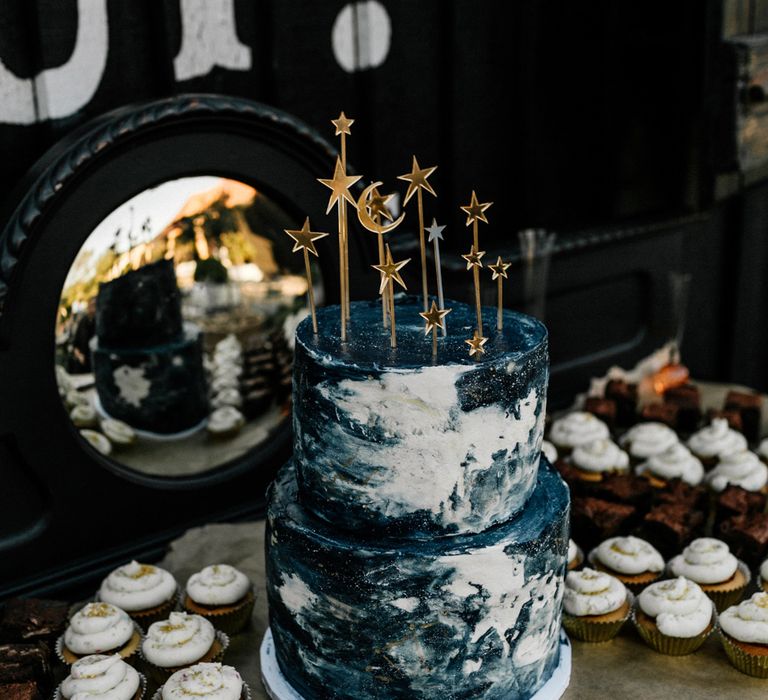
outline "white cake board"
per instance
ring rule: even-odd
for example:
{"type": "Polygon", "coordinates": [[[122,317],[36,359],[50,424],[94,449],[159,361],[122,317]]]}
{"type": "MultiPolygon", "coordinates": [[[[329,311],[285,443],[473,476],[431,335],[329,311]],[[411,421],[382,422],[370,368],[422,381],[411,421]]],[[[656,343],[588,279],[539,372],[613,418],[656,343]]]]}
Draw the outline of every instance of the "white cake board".
{"type": "MultiPolygon", "coordinates": [[[[269,627],[264,636],[260,650],[260,657],[262,680],[268,695],[272,700],[304,700],[302,696],[291,686],[282,673],[276,658],[273,636],[269,627]]],[[[549,681],[532,696],[531,700],[557,700],[562,697],[569,684],[571,672],[571,664],[572,658],[570,641],[562,629],[560,639],[560,654],[559,663],[549,681]]]]}

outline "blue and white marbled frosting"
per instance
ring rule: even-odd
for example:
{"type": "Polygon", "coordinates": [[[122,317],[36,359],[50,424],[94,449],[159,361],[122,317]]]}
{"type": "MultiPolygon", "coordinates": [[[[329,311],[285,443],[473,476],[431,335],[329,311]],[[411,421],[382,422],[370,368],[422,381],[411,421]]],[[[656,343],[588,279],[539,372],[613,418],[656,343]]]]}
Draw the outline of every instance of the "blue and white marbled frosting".
{"type": "MultiPolygon", "coordinates": [[[[547,334],[544,325],[530,317],[505,310],[503,332],[486,326],[486,353],[477,359],[470,357],[465,340],[472,336],[476,312],[464,303],[445,302],[453,311],[447,316],[448,336],[440,339],[438,357],[433,360],[431,336],[425,337],[420,298],[399,297],[396,311],[398,348],[389,348],[389,332],[382,328],[379,302],[353,302],[348,342],[340,343],[338,307],[318,309],[319,334],[314,336],[308,319],[297,328],[294,367],[294,450],[302,504],[319,517],[345,530],[357,529],[417,538],[435,534],[480,532],[511,517],[523,508],[535,484],[544,425],[548,371],[547,334]]],[[[486,309],[486,317],[495,319],[495,309],[486,309]]]]}
{"type": "Polygon", "coordinates": [[[543,458],[535,489],[524,511],[513,519],[479,534],[449,536],[422,542],[404,539],[370,538],[369,533],[344,533],[311,515],[298,502],[295,464],[285,466],[271,488],[267,536],[267,582],[271,627],[275,641],[277,659],[287,679],[306,700],[406,699],[411,700],[520,700],[530,697],[551,675],[558,661],[563,582],[567,563],[569,498],[567,487],[543,458]]]}

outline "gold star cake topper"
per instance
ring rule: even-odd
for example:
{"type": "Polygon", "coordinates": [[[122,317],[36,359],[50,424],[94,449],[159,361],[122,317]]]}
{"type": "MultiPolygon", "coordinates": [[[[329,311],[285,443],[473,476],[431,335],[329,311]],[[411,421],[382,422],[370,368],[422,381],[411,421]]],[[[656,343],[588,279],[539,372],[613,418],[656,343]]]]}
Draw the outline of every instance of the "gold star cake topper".
{"type": "Polygon", "coordinates": [[[432,332],[432,350],[433,356],[437,356],[437,328],[445,330],[445,324],[444,319],[447,314],[451,312],[451,309],[438,308],[437,303],[433,300],[429,311],[419,313],[420,316],[425,319],[426,324],[425,331],[426,335],[432,332]]]}
{"type": "Polygon", "coordinates": [[[508,278],[507,270],[511,265],[511,263],[504,263],[500,255],[495,263],[487,266],[492,272],[492,280],[497,280],[497,294],[498,298],[497,313],[497,330],[502,330],[503,326],[503,280],[508,278]]]}
{"type": "Polygon", "coordinates": [[[309,261],[308,253],[311,253],[319,257],[314,242],[328,236],[328,233],[311,231],[309,218],[308,216],[300,230],[290,230],[286,229],[285,233],[294,240],[294,246],[292,252],[303,251],[308,291],[308,297],[311,314],[314,334],[317,334],[318,330],[315,308],[313,284],[312,280],[311,267],[309,261]]]}
{"type": "Polygon", "coordinates": [[[349,191],[349,188],[361,179],[361,176],[353,176],[347,175],[339,157],[337,157],[335,167],[333,178],[327,179],[318,178],[318,181],[330,189],[331,193],[326,211],[326,215],[330,213],[334,206],[338,206],[343,200],[355,205],[355,199],[349,191]]]}
{"type": "Polygon", "coordinates": [[[482,268],[483,266],[481,259],[485,254],[485,251],[476,251],[474,244],[469,253],[461,256],[467,263],[467,270],[470,270],[474,267],[482,268]]]}
{"type": "Polygon", "coordinates": [[[405,290],[407,288],[399,272],[410,260],[410,258],[397,262],[394,261],[388,244],[386,246],[386,256],[384,264],[372,265],[373,268],[380,272],[381,280],[379,293],[383,294],[385,290],[388,290],[388,296],[390,307],[389,311],[391,320],[390,329],[391,347],[396,348],[396,328],[395,315],[394,292],[394,283],[396,282],[401,285],[405,290]]]}
{"type": "Polygon", "coordinates": [[[492,206],[493,202],[479,203],[474,189],[471,194],[471,200],[469,204],[460,207],[467,215],[466,227],[478,221],[488,223],[485,213],[486,210],[492,206]]]}
{"type": "Polygon", "coordinates": [[[472,338],[464,341],[470,346],[469,354],[470,356],[484,354],[485,350],[483,346],[486,344],[488,339],[480,335],[477,330],[475,330],[472,338]]]}
{"type": "MultiPolygon", "coordinates": [[[[489,223],[484,213],[492,204],[492,202],[480,203],[474,190],[472,190],[470,204],[461,207],[459,208],[467,214],[466,226],[473,225],[473,247],[469,255],[472,256],[472,253],[478,253],[479,249],[479,238],[478,221],[489,223]]],[[[479,258],[483,254],[479,254],[478,261],[472,260],[467,256],[463,256],[468,262],[467,270],[472,269],[475,291],[476,312],[477,320],[477,330],[481,337],[483,331],[479,271],[482,266],[479,262],[479,258]]]]}
{"type": "Polygon", "coordinates": [[[428,289],[425,234],[422,191],[425,190],[434,196],[438,195],[427,180],[437,168],[436,166],[425,168],[420,167],[415,155],[412,158],[412,172],[397,177],[409,183],[404,199],[404,207],[415,193],[417,197],[419,227],[420,253],[422,280],[423,309],[426,313],[428,306],[428,289]]]}
{"type": "Polygon", "coordinates": [[[351,135],[351,131],[350,127],[354,124],[355,120],[347,118],[343,110],[339,116],[339,118],[330,121],[334,126],[336,130],[334,135],[338,136],[343,135],[351,135]]]}

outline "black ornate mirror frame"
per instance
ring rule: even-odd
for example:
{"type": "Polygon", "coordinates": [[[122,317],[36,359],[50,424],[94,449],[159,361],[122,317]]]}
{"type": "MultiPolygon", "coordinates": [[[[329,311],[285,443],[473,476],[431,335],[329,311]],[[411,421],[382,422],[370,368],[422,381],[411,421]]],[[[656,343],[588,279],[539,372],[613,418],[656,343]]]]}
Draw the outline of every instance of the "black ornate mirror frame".
{"type": "MultiPolygon", "coordinates": [[[[55,318],[63,283],[76,254],[94,227],[119,205],[147,188],[188,175],[218,175],[243,181],[268,195],[299,221],[306,215],[329,231],[335,222],[325,218],[327,192],[315,179],[330,176],[336,151],[307,126],[281,111],[242,99],[209,95],[187,95],[117,110],[79,129],[48,152],[27,176],[0,240],[0,556],[9,566],[0,567],[0,599],[16,592],[51,590],[83,581],[132,556],[147,556],[179,531],[196,523],[245,516],[263,511],[265,488],[290,451],[290,427],[286,424],[272,440],[243,457],[204,474],[180,478],[166,478],[136,473],[100,456],[78,437],[58,396],[53,360],[55,318]]],[[[327,302],[337,300],[338,256],[333,254],[333,236],[318,243],[327,302]]],[[[350,255],[356,260],[367,254],[353,240],[350,255]]]]}

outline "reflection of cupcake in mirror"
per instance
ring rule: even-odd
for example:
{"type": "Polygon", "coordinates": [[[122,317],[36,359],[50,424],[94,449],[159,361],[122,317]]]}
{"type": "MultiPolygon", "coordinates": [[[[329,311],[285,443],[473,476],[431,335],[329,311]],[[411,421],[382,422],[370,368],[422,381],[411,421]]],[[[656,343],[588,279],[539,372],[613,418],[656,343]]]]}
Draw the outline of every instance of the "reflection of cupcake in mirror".
{"type": "Polygon", "coordinates": [[[237,376],[233,375],[219,374],[211,381],[211,390],[213,394],[217,394],[225,390],[231,389],[232,390],[238,390],[239,386],[239,381],[237,376]]]}
{"type": "Polygon", "coordinates": [[[94,407],[90,404],[83,404],[81,405],[77,405],[70,411],[70,418],[75,426],[79,428],[89,428],[97,426],[97,415],[94,407]]]}
{"type": "Polygon", "coordinates": [[[80,435],[96,450],[104,456],[109,456],[112,452],[112,446],[108,438],[100,432],[89,429],[80,430],[80,435]]]}
{"type": "Polygon", "coordinates": [[[212,408],[217,409],[226,406],[231,406],[239,409],[242,405],[242,397],[239,391],[233,388],[229,388],[227,389],[223,389],[212,398],[211,402],[212,408]]]}
{"type": "Polygon", "coordinates": [[[56,365],[55,369],[57,385],[60,397],[66,399],[68,392],[74,390],[74,385],[71,376],[64,368],[59,365],[56,365]]]}
{"type": "Polygon", "coordinates": [[[66,401],[67,405],[71,408],[81,405],[91,405],[91,402],[88,396],[80,392],[75,389],[71,389],[66,395],[66,401]]]}
{"type": "Polygon", "coordinates": [[[222,439],[233,437],[240,431],[245,423],[245,419],[242,413],[236,408],[232,406],[224,406],[213,411],[209,417],[207,427],[208,432],[213,438],[222,439]]]}
{"type": "Polygon", "coordinates": [[[116,448],[126,447],[132,444],[136,441],[136,432],[125,422],[114,419],[106,419],[101,422],[101,430],[116,448]]]}

